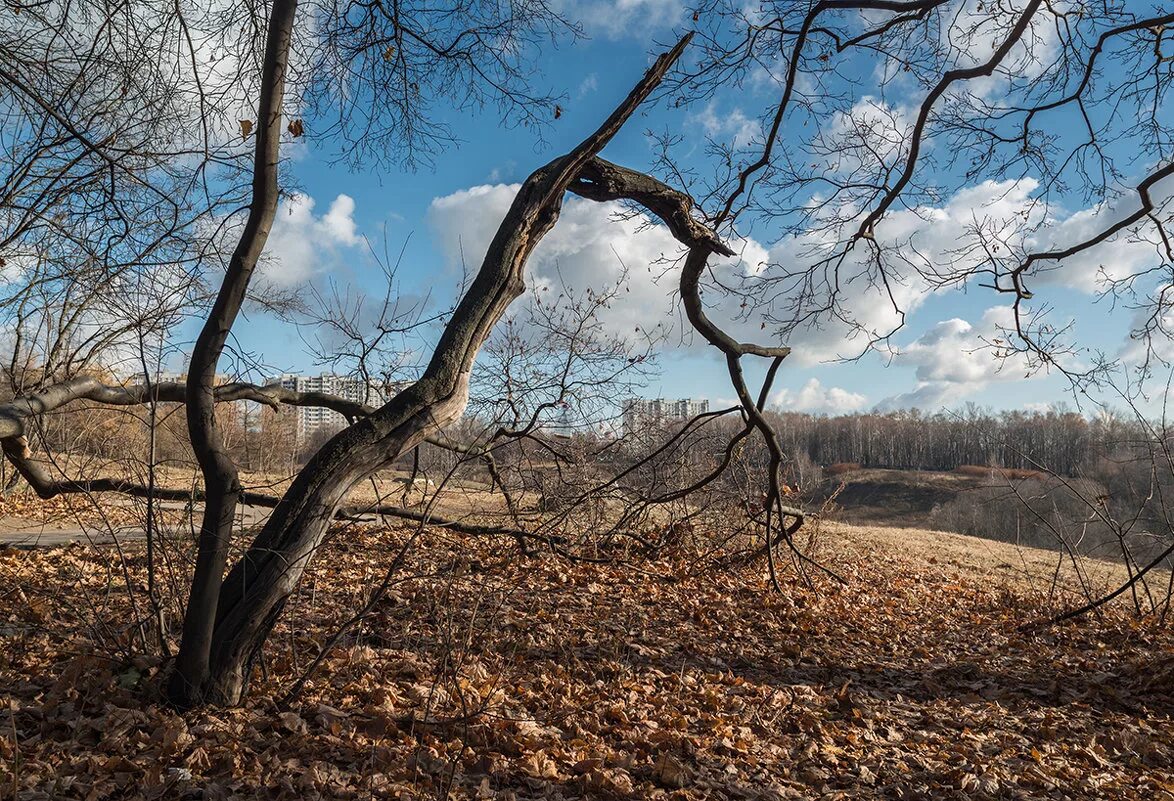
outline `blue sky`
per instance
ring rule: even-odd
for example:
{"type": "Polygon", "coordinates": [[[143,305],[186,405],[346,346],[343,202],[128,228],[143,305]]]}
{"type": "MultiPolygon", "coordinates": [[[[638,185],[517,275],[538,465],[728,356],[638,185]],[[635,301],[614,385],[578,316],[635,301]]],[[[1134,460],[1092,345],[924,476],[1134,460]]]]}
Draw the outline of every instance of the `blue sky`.
{"type": "MultiPolygon", "coordinates": [[[[574,143],[599,123],[645,69],[656,51],[687,23],[672,0],[602,0],[583,7],[588,39],[544,54],[537,74],[554,92],[564,94],[563,114],[541,133],[505,126],[495,111],[450,113],[447,119],[465,140],[416,171],[355,172],[333,164],[328,142],[299,145],[285,166],[285,179],[300,194],[283,204],[271,242],[266,278],[286,288],[330,279],[378,294],[382,276],[363,239],[404,253],[398,278],[404,293],[429,295],[437,307],[451,301],[460,286],[459,252],[473,267],[511,195],[509,186],[574,143]]],[[[828,413],[913,406],[930,411],[971,401],[996,408],[1035,408],[1071,400],[1065,379],[1044,374],[1028,377],[1015,359],[1000,369],[987,351],[976,350],[1005,314],[1006,298],[976,286],[935,293],[910,285],[906,326],[892,338],[892,350],[845,363],[835,357],[854,355],[860,348],[834,327],[793,337],[796,353],[781,371],[773,401],[784,408],[828,413]]],[[[665,236],[616,223],[599,205],[573,199],[532,265],[536,281],[557,272],[587,282],[612,274],[620,257],[634,275],[645,276],[665,236]]],[[[775,86],[748,83],[741,88],[687,108],[650,107],[630,123],[604,154],[608,159],[639,169],[651,167],[653,152],[646,130],[680,132],[688,146],[682,157],[704,170],[704,137],[750,137],[760,130],[757,117],[776,94],[775,86]]],[[[1102,265],[1119,258],[1135,266],[1149,257],[1110,245],[1090,254],[1064,278],[1043,281],[1037,294],[1054,307],[1053,322],[1076,324],[1077,340],[1117,358],[1127,354],[1131,312],[1096,302],[1094,273],[1102,265]]],[[[646,396],[730,398],[723,360],[705,347],[665,348],[660,373],[643,392],[646,396]]],[[[238,329],[238,339],[249,342],[273,371],[316,371],[312,356],[288,326],[254,310],[238,329]]],[[[978,183],[942,200],[943,221],[921,225],[918,235],[929,241],[951,242],[958,236],[958,220],[991,203],[1014,203],[1014,186],[978,183]]],[[[671,280],[656,286],[642,277],[628,307],[615,313],[617,327],[641,320],[672,320],[671,280]]],[[[1060,240],[1092,212],[1082,199],[1073,198],[1054,211],[1060,240]]],[[[768,232],[753,231],[747,252],[775,253],[768,232]]],[[[789,142],[812,135],[810,127],[793,125],[784,130],[789,142]]],[[[900,106],[891,89],[885,103],[900,106]]],[[[858,301],[864,306],[877,301],[865,296],[858,301]]]]}

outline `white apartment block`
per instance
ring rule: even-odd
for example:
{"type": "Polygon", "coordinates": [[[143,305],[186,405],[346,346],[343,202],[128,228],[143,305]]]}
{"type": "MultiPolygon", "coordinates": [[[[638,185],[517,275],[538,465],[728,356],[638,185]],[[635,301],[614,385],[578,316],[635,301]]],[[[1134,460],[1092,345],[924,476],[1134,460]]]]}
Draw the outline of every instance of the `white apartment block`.
{"type": "MultiPolygon", "coordinates": [[[[314,376],[294,374],[284,374],[268,379],[267,384],[277,384],[286,389],[299,392],[320,392],[375,407],[381,406],[389,397],[388,390],[393,394],[398,390],[398,386],[386,387],[380,382],[365,380],[358,376],[327,373],[314,376]]],[[[305,406],[292,408],[296,423],[296,435],[299,442],[321,430],[336,430],[347,426],[347,419],[338,412],[323,407],[305,406]]]]}
{"type": "MultiPolygon", "coordinates": [[[[295,374],[283,374],[266,379],[265,385],[279,384],[283,388],[300,392],[317,392],[331,395],[374,407],[382,406],[389,397],[403,388],[404,383],[396,383],[389,386],[375,380],[365,381],[359,376],[326,373],[314,376],[295,374]]],[[[284,407],[281,411],[295,421],[295,433],[299,442],[323,429],[333,431],[345,427],[348,423],[344,416],[332,410],[318,407],[284,407]]],[[[150,378],[152,382],[164,383],[169,382],[184,383],[187,379],[186,373],[166,372],[150,378]]],[[[230,383],[239,379],[226,375],[218,374],[214,380],[217,385],[230,383]]]]}
{"type": "Polygon", "coordinates": [[[630,435],[637,433],[649,425],[659,425],[668,422],[683,421],[709,411],[709,400],[688,398],[672,400],[660,398],[656,399],[630,398],[624,404],[623,411],[624,433],[630,435]]]}

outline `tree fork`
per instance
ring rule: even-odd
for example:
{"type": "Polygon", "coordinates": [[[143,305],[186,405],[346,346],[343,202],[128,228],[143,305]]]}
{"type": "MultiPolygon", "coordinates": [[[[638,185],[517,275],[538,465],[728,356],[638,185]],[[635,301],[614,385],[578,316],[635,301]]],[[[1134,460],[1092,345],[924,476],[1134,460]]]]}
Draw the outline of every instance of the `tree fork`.
{"type": "Polygon", "coordinates": [[[224,579],[218,600],[209,607],[215,612],[206,677],[195,700],[221,704],[237,704],[245,692],[253,660],[326,533],[336,511],[351,488],[383,464],[398,457],[460,417],[467,403],[470,373],[478,351],[510,304],[524,291],[523,270],[529,255],[557,220],[565,192],[660,82],[682,53],[691,36],[687,36],[659,58],[605,122],[573,150],[534,172],[522,185],[488,249],[480,270],[450,320],[422,377],[382,407],[330,439],[298,475],[248,551],[224,579]]]}
{"type": "Polygon", "coordinates": [[[219,358],[245,298],[250,279],[266,243],[275,216],[279,195],[277,180],[286,71],[298,0],[275,0],[270,11],[262,72],[253,168],[252,195],[248,216],[213,306],[196,341],[188,371],[186,409],[190,439],[204,479],[206,501],[198,541],[196,565],[186,611],[180,648],[169,686],[170,699],[180,707],[190,706],[204,699],[209,673],[215,619],[235,512],[241,490],[237,470],[225,448],[215,420],[215,379],[219,358]]]}

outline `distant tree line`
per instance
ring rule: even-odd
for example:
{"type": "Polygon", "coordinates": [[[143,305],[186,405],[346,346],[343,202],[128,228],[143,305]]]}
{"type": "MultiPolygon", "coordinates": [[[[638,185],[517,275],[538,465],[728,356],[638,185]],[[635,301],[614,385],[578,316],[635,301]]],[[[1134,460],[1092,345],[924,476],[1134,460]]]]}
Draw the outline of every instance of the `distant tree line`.
{"type": "MultiPolygon", "coordinates": [[[[1016,410],[997,412],[971,405],[961,410],[927,413],[917,409],[827,416],[793,412],[766,414],[777,426],[781,446],[791,460],[824,467],[846,463],[868,468],[950,471],[966,465],[1045,471],[1072,476],[1086,471],[1101,458],[1130,451],[1132,445],[1147,438],[1135,415],[1104,412],[1093,417],[1059,407],[1043,412],[1016,410]]],[[[129,457],[128,448],[138,453],[147,423],[144,410],[132,408],[112,409],[83,404],[45,416],[40,433],[48,449],[68,453],[88,453],[112,458],[129,457]]],[[[224,426],[234,448],[252,469],[269,470],[304,462],[322,441],[297,442],[289,409],[279,412],[248,406],[229,414],[224,426]]],[[[172,420],[176,408],[166,403],[168,413],[160,416],[162,457],[172,462],[190,462],[192,455],[180,420],[172,420]]],[[[474,428],[482,421],[468,420],[474,428]]]]}
{"type": "Polygon", "coordinates": [[[928,414],[916,409],[889,412],[828,416],[788,412],[774,415],[783,449],[794,458],[806,458],[817,464],[857,463],[864,467],[949,471],[966,464],[1018,469],[1041,468],[1064,475],[1075,475],[1099,457],[1126,447],[1142,435],[1135,420],[1122,415],[1107,413],[1092,417],[1068,410],[994,412],[971,406],[963,410],[928,414]]]}

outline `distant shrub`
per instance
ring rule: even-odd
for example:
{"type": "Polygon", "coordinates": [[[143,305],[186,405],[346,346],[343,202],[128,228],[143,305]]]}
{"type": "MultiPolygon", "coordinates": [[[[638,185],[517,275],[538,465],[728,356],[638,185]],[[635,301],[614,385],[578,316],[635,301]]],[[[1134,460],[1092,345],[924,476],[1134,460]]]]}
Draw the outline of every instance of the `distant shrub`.
{"type": "Polygon", "coordinates": [[[1036,480],[1038,481],[1046,479],[1048,475],[1041,471],[1029,469],[1015,468],[1001,468],[998,475],[1015,480],[1036,480]]]}
{"type": "Polygon", "coordinates": [[[995,478],[1020,481],[1027,480],[1043,480],[1047,478],[1047,474],[1041,471],[1021,468],[1010,468],[976,465],[961,465],[955,468],[955,472],[961,475],[983,478],[995,478]]]}
{"type": "MultiPolygon", "coordinates": [[[[1102,558],[1112,558],[1121,552],[1121,540],[1099,519],[1089,519],[1087,498],[1102,496],[1106,490],[1098,482],[1086,479],[1069,479],[1062,481],[1049,477],[1045,479],[1028,478],[1001,486],[993,483],[959,492],[951,499],[934,507],[930,514],[930,527],[967,535],[1028,546],[1054,549],[1060,547],[1070,552],[1102,558]]],[[[1143,542],[1138,539],[1129,544],[1141,554],[1143,542]]],[[[990,475],[1004,471],[999,468],[983,468],[990,475]]],[[[1020,470],[1019,474],[1035,472],[1020,470]]]]}
{"type": "Polygon", "coordinates": [[[841,462],[826,466],[823,471],[825,476],[835,476],[844,474],[862,469],[862,464],[853,462],[841,462]]]}

